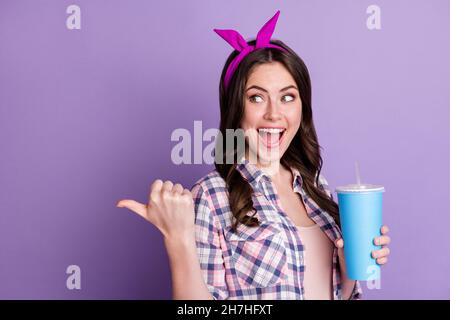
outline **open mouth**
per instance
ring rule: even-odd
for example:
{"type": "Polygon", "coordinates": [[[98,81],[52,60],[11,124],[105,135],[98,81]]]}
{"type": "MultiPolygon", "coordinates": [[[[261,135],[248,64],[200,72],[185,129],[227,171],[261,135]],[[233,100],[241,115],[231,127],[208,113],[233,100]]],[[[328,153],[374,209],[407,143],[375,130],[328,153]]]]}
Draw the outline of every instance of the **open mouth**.
{"type": "Polygon", "coordinates": [[[262,142],[267,148],[271,148],[279,146],[281,143],[287,129],[279,127],[277,128],[261,127],[263,128],[258,128],[258,133],[260,138],[262,142]]]}

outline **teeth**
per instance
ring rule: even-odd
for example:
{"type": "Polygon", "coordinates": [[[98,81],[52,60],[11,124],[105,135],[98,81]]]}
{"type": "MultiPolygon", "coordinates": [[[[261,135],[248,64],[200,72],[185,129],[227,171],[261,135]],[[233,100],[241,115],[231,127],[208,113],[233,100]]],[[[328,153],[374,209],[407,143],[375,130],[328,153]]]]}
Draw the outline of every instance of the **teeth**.
{"type": "Polygon", "coordinates": [[[261,128],[260,127],[259,132],[272,133],[280,133],[284,131],[286,129],[270,128],[261,128]]]}

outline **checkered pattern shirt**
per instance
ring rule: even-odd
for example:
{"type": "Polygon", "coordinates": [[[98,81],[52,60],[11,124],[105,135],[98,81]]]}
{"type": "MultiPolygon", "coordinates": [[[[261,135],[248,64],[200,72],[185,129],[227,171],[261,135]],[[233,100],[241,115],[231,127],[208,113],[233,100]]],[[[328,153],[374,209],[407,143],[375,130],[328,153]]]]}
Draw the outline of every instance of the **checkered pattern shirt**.
{"type": "MultiPolygon", "coordinates": [[[[233,216],[229,206],[228,193],[224,180],[215,169],[196,182],[191,189],[195,205],[196,241],[199,260],[204,280],[214,299],[304,299],[305,291],[303,285],[305,266],[304,260],[305,250],[301,240],[301,234],[291,220],[281,209],[280,200],[273,187],[269,176],[245,159],[237,165],[237,169],[253,189],[252,199],[260,225],[256,227],[248,227],[240,223],[236,233],[231,230],[233,216]]],[[[310,198],[302,188],[302,177],[296,169],[290,168],[294,176],[293,190],[301,195],[310,218],[316,223],[332,242],[341,237],[341,232],[333,218],[310,198]]],[[[342,300],[342,291],[340,279],[340,272],[336,247],[334,247],[332,262],[332,277],[333,299],[342,300]]],[[[360,283],[357,281],[350,299],[361,299],[362,293],[360,283]]],[[[318,185],[333,199],[326,180],[321,174],[318,185]]]]}

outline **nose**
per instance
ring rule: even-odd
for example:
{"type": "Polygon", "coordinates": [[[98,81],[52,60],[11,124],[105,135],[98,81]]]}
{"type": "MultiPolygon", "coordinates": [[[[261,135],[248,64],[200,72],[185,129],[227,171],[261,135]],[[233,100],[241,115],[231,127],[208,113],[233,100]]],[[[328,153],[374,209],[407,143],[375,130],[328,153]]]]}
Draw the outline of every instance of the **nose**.
{"type": "Polygon", "coordinates": [[[281,119],[282,117],[278,104],[270,99],[267,105],[267,111],[265,114],[264,118],[267,120],[275,121],[281,119]]]}

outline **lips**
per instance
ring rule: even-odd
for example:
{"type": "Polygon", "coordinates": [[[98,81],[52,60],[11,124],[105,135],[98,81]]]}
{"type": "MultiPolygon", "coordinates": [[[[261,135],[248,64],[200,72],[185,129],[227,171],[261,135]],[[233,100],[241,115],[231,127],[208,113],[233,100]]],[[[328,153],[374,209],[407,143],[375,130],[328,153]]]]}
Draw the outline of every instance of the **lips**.
{"type": "Polygon", "coordinates": [[[282,127],[260,127],[262,128],[258,128],[258,133],[261,141],[267,148],[271,148],[278,147],[281,143],[283,139],[286,129],[282,127]]]}

